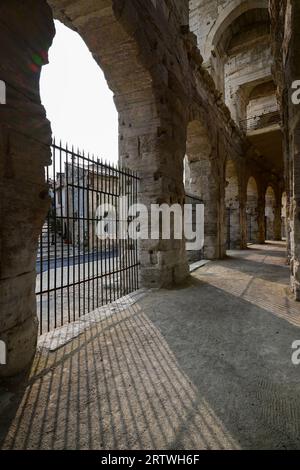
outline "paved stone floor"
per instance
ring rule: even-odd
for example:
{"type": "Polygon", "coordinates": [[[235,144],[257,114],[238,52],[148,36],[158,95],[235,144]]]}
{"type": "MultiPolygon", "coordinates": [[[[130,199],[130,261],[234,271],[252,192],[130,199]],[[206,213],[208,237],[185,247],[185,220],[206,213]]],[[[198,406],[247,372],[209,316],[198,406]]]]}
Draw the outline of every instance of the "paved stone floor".
{"type": "Polygon", "coordinates": [[[293,301],[288,292],[289,270],[285,264],[283,244],[274,243],[263,246],[253,246],[247,251],[230,252],[226,260],[210,263],[193,273],[192,279],[179,289],[154,291],[125,311],[117,312],[54,353],[38,353],[26,386],[11,393],[2,394],[2,415],[0,419],[1,448],[34,449],[136,449],[263,449],[300,448],[300,366],[294,366],[291,361],[293,340],[300,339],[300,304],[293,301]]]}

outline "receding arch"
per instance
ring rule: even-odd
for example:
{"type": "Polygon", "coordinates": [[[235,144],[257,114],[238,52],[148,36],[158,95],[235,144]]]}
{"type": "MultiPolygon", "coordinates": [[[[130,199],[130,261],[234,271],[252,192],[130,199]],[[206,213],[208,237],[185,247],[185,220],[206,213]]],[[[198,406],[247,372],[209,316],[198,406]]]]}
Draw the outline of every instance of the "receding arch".
{"type": "Polygon", "coordinates": [[[247,237],[248,243],[258,243],[258,187],[255,179],[252,175],[248,180],[247,189],[247,201],[246,205],[247,223],[247,237]]]}
{"type": "Polygon", "coordinates": [[[227,249],[236,249],[240,248],[241,244],[240,216],[239,189],[238,174],[235,162],[231,159],[229,159],[226,164],[225,179],[225,197],[227,228],[227,249]]]}
{"type": "Polygon", "coordinates": [[[234,0],[221,12],[209,33],[207,37],[206,43],[204,51],[204,61],[208,60],[211,54],[213,48],[216,46],[225,30],[229,27],[232,22],[236,20],[239,16],[250,10],[255,9],[268,9],[268,0],[242,0],[234,0]]]}
{"type": "MultiPolygon", "coordinates": [[[[261,61],[267,65],[263,68],[268,68],[268,74],[270,74],[270,68],[267,64],[270,53],[269,28],[270,20],[268,9],[268,2],[260,0],[244,1],[233,1],[223,10],[219,10],[217,18],[211,29],[205,42],[204,51],[204,61],[210,69],[212,76],[219,91],[223,94],[225,101],[231,112],[233,118],[237,123],[246,119],[245,87],[248,83],[258,79],[265,74],[265,70],[261,71],[261,61]],[[261,46],[260,50],[261,60],[252,60],[249,54],[253,47],[250,31],[252,31],[252,36],[261,37],[261,46]],[[243,75],[239,66],[241,59],[232,60],[233,56],[239,55],[243,46],[248,59],[248,64],[247,73],[243,75]],[[228,76],[232,77],[232,86],[228,87],[228,76]]],[[[246,55],[242,60],[246,60],[246,55]]]]}

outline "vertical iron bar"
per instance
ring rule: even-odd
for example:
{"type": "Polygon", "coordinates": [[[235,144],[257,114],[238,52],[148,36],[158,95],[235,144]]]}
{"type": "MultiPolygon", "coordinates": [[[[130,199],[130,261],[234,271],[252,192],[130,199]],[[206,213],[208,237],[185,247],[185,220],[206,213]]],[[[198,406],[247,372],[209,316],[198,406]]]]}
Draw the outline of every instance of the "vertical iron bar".
{"type": "MultiPolygon", "coordinates": [[[[64,204],[64,199],[63,184],[62,173],[63,169],[62,158],[62,144],[60,140],[59,155],[59,163],[60,179],[61,201],[61,253],[60,262],[61,274],[60,278],[61,284],[60,288],[61,296],[60,303],[61,301],[61,325],[63,325],[63,321],[64,299],[64,288],[63,290],[64,282],[63,276],[64,272],[64,227],[65,229],[64,222],[64,210],[63,212],[64,204]]],[[[55,329],[57,325],[56,322],[56,317],[55,319],[55,329]]],[[[64,172],[64,179],[65,177],[65,170],[64,172]]]]}
{"type": "MultiPolygon", "coordinates": [[[[101,235],[100,242],[100,272],[101,292],[101,305],[104,305],[104,278],[103,267],[105,270],[105,265],[103,262],[103,239],[101,235]]],[[[101,176],[100,197],[100,205],[102,206],[103,202],[105,202],[105,198],[103,197],[104,187],[104,170],[102,162],[102,160],[100,165],[101,171],[101,176]]],[[[103,216],[101,218],[103,221],[103,216]]]]}
{"type": "MultiPolygon", "coordinates": [[[[91,176],[92,196],[92,226],[91,224],[92,232],[92,248],[91,246],[92,252],[92,279],[93,277],[92,286],[92,298],[93,312],[95,309],[95,206],[94,202],[95,196],[95,178],[97,174],[97,167],[95,162],[93,165],[93,172],[91,176]]],[[[94,161],[94,156],[93,159],[94,161]]]]}
{"type": "Polygon", "coordinates": [[[83,224],[82,222],[83,230],[82,236],[83,238],[83,315],[85,315],[86,311],[86,274],[85,259],[86,261],[85,254],[85,234],[86,230],[85,229],[86,217],[85,196],[85,167],[84,154],[84,150],[83,152],[82,164],[83,168],[82,173],[83,177],[82,182],[82,191],[83,195],[82,200],[82,218],[83,224]]]}
{"type": "Polygon", "coordinates": [[[90,194],[90,157],[88,153],[87,172],[87,210],[86,208],[87,216],[87,235],[88,241],[87,245],[88,255],[88,285],[87,283],[88,291],[88,312],[90,312],[90,265],[91,261],[90,254],[91,256],[90,249],[90,206],[89,202],[90,194]]]}
{"type": "MultiPolygon", "coordinates": [[[[47,291],[48,289],[47,296],[47,331],[50,331],[50,279],[50,266],[51,268],[50,261],[50,223],[49,212],[48,210],[47,219],[47,270],[47,291]]],[[[47,178],[47,182],[49,185],[49,169],[48,165],[46,170],[47,178]]]]}
{"type": "MultiPolygon", "coordinates": [[[[57,205],[56,196],[57,198],[56,189],[57,182],[56,177],[56,151],[54,146],[53,148],[53,170],[54,192],[54,215],[53,213],[54,221],[54,321],[56,324],[57,310],[57,257],[57,205]]],[[[54,144],[55,146],[55,141],[54,144]]]]}
{"type": "MultiPolygon", "coordinates": [[[[99,214],[98,209],[101,203],[101,195],[99,198],[99,179],[101,183],[101,169],[99,163],[99,159],[97,159],[97,182],[96,203],[97,207],[96,228],[96,264],[97,282],[96,286],[97,294],[97,307],[98,309],[100,305],[99,302],[99,253],[99,243],[98,230],[99,214]]],[[[100,286],[102,283],[101,278],[100,280],[100,286]]],[[[101,267],[100,269],[100,276],[101,274],[101,267]]],[[[102,295],[101,297],[101,304],[102,302],[102,295]]],[[[100,263],[101,261],[101,256],[100,258],[100,263]]],[[[100,249],[101,251],[101,246],[100,249]]]]}
{"type": "MultiPolygon", "coordinates": [[[[108,265],[107,258],[107,247],[108,249],[107,242],[107,237],[105,237],[105,278],[104,276],[105,282],[105,304],[109,303],[108,302],[107,289],[107,263],[108,265]]],[[[107,160],[105,160],[105,171],[104,184],[105,200],[106,204],[108,203],[107,188],[107,160]]],[[[107,221],[107,216],[106,219],[107,221]]]]}
{"type": "Polygon", "coordinates": [[[74,159],[75,161],[74,152],[74,148],[72,145],[72,161],[71,165],[72,169],[72,193],[71,191],[72,199],[72,249],[73,265],[72,263],[73,277],[73,321],[75,321],[76,317],[76,284],[75,286],[76,278],[76,258],[75,237],[75,208],[74,187],[74,159]]]}
{"type": "Polygon", "coordinates": [[[80,319],[81,313],[81,282],[80,284],[81,276],[81,270],[80,266],[81,262],[80,253],[80,203],[80,169],[79,148],[77,151],[77,204],[78,208],[77,217],[77,226],[78,224],[77,233],[77,253],[78,257],[77,262],[77,267],[78,265],[77,271],[78,279],[77,277],[78,287],[78,297],[79,301],[78,308],[78,315],[80,319]]]}
{"type": "Polygon", "coordinates": [[[70,243],[69,236],[70,230],[69,207],[69,156],[68,145],[66,145],[66,149],[65,153],[66,157],[66,199],[67,197],[66,204],[66,212],[67,220],[66,218],[67,232],[67,256],[68,260],[67,265],[67,302],[68,316],[68,320],[69,324],[71,322],[70,309],[70,243]]]}
{"type": "MultiPolygon", "coordinates": [[[[109,232],[108,241],[108,253],[109,259],[108,257],[109,271],[109,275],[106,284],[108,283],[109,289],[109,298],[110,304],[112,301],[112,289],[111,262],[111,239],[110,234],[109,232]]],[[[110,197],[111,191],[111,169],[110,165],[107,166],[108,174],[108,203],[110,206],[111,199],[111,195],[110,197]]],[[[111,222],[109,219],[109,226],[111,222]]],[[[108,217],[111,217],[110,213],[108,217]]]]}
{"type": "MultiPolygon", "coordinates": [[[[136,260],[135,258],[136,270],[136,276],[137,280],[136,287],[138,290],[139,286],[139,268],[138,263],[139,265],[138,252],[138,243],[136,240],[135,245],[135,252],[136,260]]],[[[139,180],[137,179],[137,175],[135,172],[135,178],[136,176],[135,183],[135,199],[138,204],[138,188],[139,180]]]]}

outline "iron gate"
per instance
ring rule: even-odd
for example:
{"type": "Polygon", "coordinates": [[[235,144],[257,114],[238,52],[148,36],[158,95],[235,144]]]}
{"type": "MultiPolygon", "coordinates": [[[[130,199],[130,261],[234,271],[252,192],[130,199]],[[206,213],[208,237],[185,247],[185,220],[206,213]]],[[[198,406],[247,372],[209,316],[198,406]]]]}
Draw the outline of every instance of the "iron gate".
{"type": "Polygon", "coordinates": [[[38,314],[41,334],[78,319],[82,316],[139,288],[137,241],[119,235],[119,222],[125,222],[126,227],[131,220],[120,221],[119,201],[122,196],[126,196],[125,203],[128,207],[137,202],[138,178],[136,174],[129,170],[104,163],[73,149],[64,148],[54,142],[52,146],[53,163],[51,167],[47,167],[46,176],[50,190],[51,206],[39,240],[38,254],[36,267],[37,273],[36,293],[38,314]],[[110,237],[99,237],[97,229],[99,223],[109,226],[110,237]],[[115,215],[115,224],[108,212],[99,212],[99,206],[106,204],[113,208],[115,215]]]}

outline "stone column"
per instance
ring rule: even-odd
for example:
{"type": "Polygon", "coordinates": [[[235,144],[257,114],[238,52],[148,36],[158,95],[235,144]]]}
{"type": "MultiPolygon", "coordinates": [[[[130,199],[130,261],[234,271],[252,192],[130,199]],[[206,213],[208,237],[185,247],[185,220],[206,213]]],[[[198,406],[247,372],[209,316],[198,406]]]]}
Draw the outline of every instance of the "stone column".
{"type": "Polygon", "coordinates": [[[240,192],[240,201],[239,205],[240,209],[240,248],[242,249],[246,249],[247,247],[247,216],[246,212],[247,202],[247,196],[246,191],[241,189],[240,192]]]}
{"type": "Polygon", "coordinates": [[[257,243],[260,244],[264,244],[265,242],[265,191],[259,191],[258,197],[257,212],[257,243]]]}
{"type": "MultiPolygon", "coordinates": [[[[186,124],[183,118],[173,110],[168,113],[166,109],[162,111],[159,101],[155,102],[155,96],[147,95],[148,100],[141,101],[140,109],[136,102],[131,111],[128,107],[123,111],[121,101],[117,102],[120,115],[119,137],[120,141],[120,159],[122,164],[136,171],[140,177],[139,188],[139,203],[145,204],[150,215],[152,204],[179,204],[183,205],[185,196],[183,180],[183,167],[186,144],[186,124]],[[165,117],[167,112],[168,118],[165,117]]],[[[148,287],[160,287],[178,283],[189,275],[185,245],[185,239],[177,240],[172,239],[164,240],[160,234],[160,239],[144,239],[139,242],[140,270],[141,285],[148,287]]]]}
{"type": "Polygon", "coordinates": [[[220,231],[221,205],[219,194],[219,187],[216,174],[217,172],[215,168],[216,162],[209,158],[198,156],[197,160],[192,160],[189,164],[190,176],[189,181],[186,185],[188,192],[192,194],[197,195],[203,200],[205,208],[204,219],[204,233],[205,237],[204,246],[204,258],[212,260],[222,257],[224,253],[221,252],[220,242],[221,236],[220,231]]]}
{"type": "Polygon", "coordinates": [[[282,209],[281,204],[279,205],[277,204],[275,208],[274,221],[274,240],[277,241],[281,241],[282,239],[282,209]]]}
{"type": "Polygon", "coordinates": [[[299,117],[298,126],[294,130],[293,164],[294,168],[294,178],[293,193],[290,202],[290,219],[291,253],[291,279],[292,287],[296,300],[300,300],[300,177],[299,179],[300,171],[300,119],[299,117]]]}
{"type": "Polygon", "coordinates": [[[259,224],[261,224],[262,218],[262,211],[259,212],[258,207],[258,202],[256,196],[248,196],[247,199],[246,211],[247,223],[247,243],[260,243],[259,228],[259,224]],[[251,228],[251,233],[249,232],[251,228]]]}
{"type": "Polygon", "coordinates": [[[238,195],[226,200],[226,217],[227,247],[230,246],[229,250],[230,249],[241,249],[241,235],[240,212],[240,208],[239,197],[238,195]],[[228,245],[228,241],[230,242],[228,245]]]}
{"type": "Polygon", "coordinates": [[[0,156],[1,168],[0,175],[1,229],[0,328],[0,340],[5,342],[7,350],[7,365],[0,365],[0,377],[9,377],[24,371],[30,364],[35,353],[37,337],[37,324],[35,290],[36,274],[35,270],[38,238],[51,201],[45,181],[44,166],[49,164],[51,160],[50,144],[51,140],[51,130],[39,98],[39,82],[41,67],[47,60],[47,53],[54,35],[54,26],[51,12],[46,2],[42,0],[29,0],[25,2],[12,0],[0,3],[1,26],[0,31],[1,54],[0,67],[0,79],[6,83],[6,104],[0,104],[0,156]]]}

